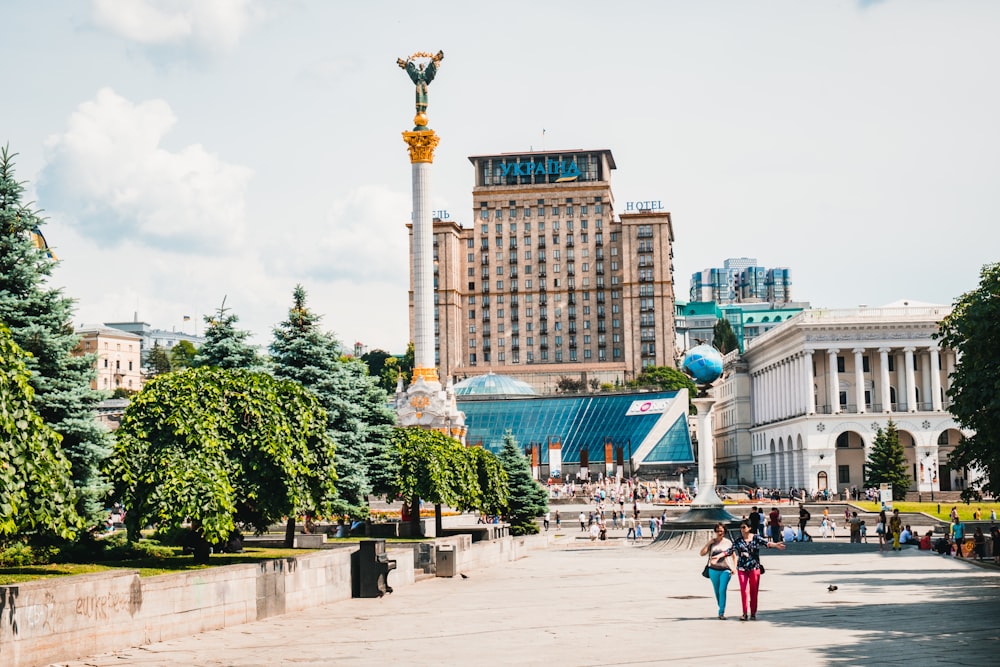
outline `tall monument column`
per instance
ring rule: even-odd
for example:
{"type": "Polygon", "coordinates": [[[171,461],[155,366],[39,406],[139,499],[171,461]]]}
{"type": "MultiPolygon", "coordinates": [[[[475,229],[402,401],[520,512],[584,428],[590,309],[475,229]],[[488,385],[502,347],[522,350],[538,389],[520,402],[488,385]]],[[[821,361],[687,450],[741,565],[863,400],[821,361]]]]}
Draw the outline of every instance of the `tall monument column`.
{"type": "Polygon", "coordinates": [[[416,113],[413,130],[401,133],[409,151],[412,181],[412,247],[411,266],[413,281],[414,368],[410,386],[404,389],[401,377],[397,385],[396,406],[398,423],[402,426],[414,426],[436,430],[464,442],[466,431],[464,413],[459,411],[450,377],[443,389],[436,369],[434,332],[433,223],[431,212],[431,171],[435,149],[441,139],[427,124],[428,85],[433,81],[444,55],[440,50],[437,54],[417,53],[404,60],[399,58],[396,63],[406,71],[415,86],[416,113]]]}

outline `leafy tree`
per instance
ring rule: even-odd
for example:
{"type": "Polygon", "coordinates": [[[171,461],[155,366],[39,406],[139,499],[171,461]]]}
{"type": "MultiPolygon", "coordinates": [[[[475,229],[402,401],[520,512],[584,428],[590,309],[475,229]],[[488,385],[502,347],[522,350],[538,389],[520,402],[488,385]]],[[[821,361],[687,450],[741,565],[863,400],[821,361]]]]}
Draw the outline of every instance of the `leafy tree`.
{"type": "Polygon", "coordinates": [[[239,321],[238,317],[225,308],[225,298],[214,316],[205,316],[204,320],[207,326],[205,334],[205,342],[197,352],[192,363],[192,367],[215,367],[229,369],[261,370],[262,366],[257,350],[246,342],[250,335],[249,331],[236,329],[235,325],[239,321]]]}
{"type": "Polygon", "coordinates": [[[389,465],[396,477],[387,481],[388,488],[383,489],[390,498],[400,498],[410,506],[410,518],[416,536],[419,526],[419,508],[421,499],[435,505],[437,525],[440,529],[440,505],[446,505],[458,508],[480,507],[482,500],[482,494],[472,460],[466,453],[466,448],[457,440],[437,431],[413,427],[395,427],[391,435],[396,450],[389,456],[395,459],[389,465]]]}
{"type": "Polygon", "coordinates": [[[961,295],[953,305],[952,311],[941,323],[936,337],[946,346],[961,354],[947,393],[951,401],[950,411],[963,428],[974,431],[972,435],[962,439],[950,455],[949,464],[954,470],[974,466],[985,473],[963,491],[963,499],[980,498],[983,492],[994,497],[1000,496],[1000,331],[996,325],[1000,320],[1000,262],[982,266],[978,288],[961,295]]]}
{"type": "Polygon", "coordinates": [[[8,537],[40,532],[54,534],[66,539],[71,539],[84,524],[76,509],[76,491],[71,478],[71,467],[60,446],[60,436],[46,424],[33,408],[34,389],[30,386],[26,364],[27,354],[14,343],[7,327],[0,325],[0,544],[8,537]]]}
{"type": "Polygon", "coordinates": [[[166,374],[151,380],[126,408],[109,470],[127,509],[126,524],[130,542],[138,539],[140,528],[153,522],[169,528],[190,521],[200,541],[195,556],[200,562],[208,558],[208,545],[225,540],[239,523],[260,531],[302,506],[326,513],[330,511],[335,494],[334,444],[326,432],[326,414],[316,397],[294,382],[276,379],[264,373],[208,367],[166,374]]]}
{"type": "Polygon", "coordinates": [[[170,362],[171,370],[178,370],[193,367],[197,350],[191,342],[186,340],[179,340],[170,350],[170,362]]]}
{"type": "Polygon", "coordinates": [[[93,526],[100,520],[109,485],[101,470],[102,463],[110,453],[111,441],[109,434],[96,420],[95,411],[102,394],[91,389],[91,382],[96,376],[96,355],[73,356],[80,340],[72,330],[73,301],[58,290],[45,286],[56,264],[50,252],[35,245],[45,221],[21,201],[23,187],[14,178],[13,154],[5,147],[0,150],[0,320],[10,328],[12,340],[32,355],[25,363],[31,372],[29,382],[35,391],[34,406],[43,420],[62,436],[61,446],[71,465],[73,483],[77,490],[77,512],[93,526]]]}
{"type": "Polygon", "coordinates": [[[530,465],[510,430],[504,436],[504,444],[499,456],[501,464],[506,471],[508,479],[509,493],[505,516],[511,527],[511,534],[516,535],[534,534],[540,531],[535,520],[548,510],[548,492],[532,477],[530,465]]]}
{"type": "Polygon", "coordinates": [[[733,350],[738,349],[739,345],[737,337],[730,322],[725,318],[719,318],[713,327],[713,345],[720,353],[724,355],[733,350]]]}
{"type": "Polygon", "coordinates": [[[683,388],[688,390],[689,404],[689,412],[693,414],[697,411],[692,401],[698,395],[698,390],[692,378],[683,372],[675,368],[667,366],[652,366],[646,368],[632,381],[627,384],[634,388],[649,386],[665,391],[678,391],[683,388]]]}
{"type": "Polygon", "coordinates": [[[578,393],[586,390],[586,383],[582,380],[576,380],[569,377],[563,376],[558,380],[556,388],[559,393],[578,393]]]}
{"type": "Polygon", "coordinates": [[[297,381],[315,394],[327,412],[329,436],[337,443],[338,495],[333,507],[337,514],[360,518],[368,515],[367,495],[371,492],[368,469],[375,450],[391,447],[390,432],[396,416],[388,404],[388,398],[361,360],[342,358],[342,346],[333,334],[325,332],[320,327],[321,318],[306,307],[306,291],[299,284],[293,292],[293,304],[288,313],[288,319],[275,327],[270,351],[273,371],[276,377],[297,381]]]}
{"type": "Polygon", "coordinates": [[[867,462],[865,485],[871,487],[877,487],[884,482],[892,485],[893,495],[893,500],[903,500],[911,482],[904,450],[899,440],[896,424],[890,419],[885,430],[878,427],[867,462]]]}
{"type": "Polygon", "coordinates": [[[387,386],[382,383],[382,375],[386,368],[386,364],[389,359],[393,359],[393,355],[386,351],[378,349],[367,352],[360,359],[367,365],[369,374],[374,378],[378,378],[382,387],[387,391],[395,391],[395,378],[393,378],[391,386],[387,386]]]}
{"type": "Polygon", "coordinates": [[[466,451],[478,479],[480,494],[478,507],[468,507],[490,515],[499,515],[503,513],[509,501],[510,493],[507,473],[498,457],[488,450],[482,447],[468,447],[466,451]]]}

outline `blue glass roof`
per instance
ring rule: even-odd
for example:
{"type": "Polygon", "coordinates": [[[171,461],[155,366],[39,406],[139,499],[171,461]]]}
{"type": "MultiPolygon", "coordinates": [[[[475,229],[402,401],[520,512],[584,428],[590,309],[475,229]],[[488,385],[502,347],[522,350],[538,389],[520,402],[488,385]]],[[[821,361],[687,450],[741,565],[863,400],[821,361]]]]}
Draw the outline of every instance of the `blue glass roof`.
{"type": "MultiPolygon", "coordinates": [[[[509,429],[522,447],[538,442],[542,463],[548,463],[548,442],[559,440],[562,445],[561,457],[564,463],[579,463],[581,450],[586,449],[590,463],[603,462],[605,458],[605,442],[610,439],[616,448],[622,447],[626,457],[631,456],[665,415],[661,413],[628,415],[629,409],[636,400],[651,401],[676,398],[677,392],[646,392],[638,393],[566,397],[548,397],[492,400],[457,397],[458,408],[465,413],[468,430],[466,440],[468,444],[480,444],[497,453],[502,447],[504,434],[509,429]]],[[[685,411],[681,411],[681,416],[667,428],[644,461],[651,463],[687,463],[695,461],[685,411]]]]}
{"type": "Polygon", "coordinates": [[[453,388],[457,396],[485,396],[492,395],[499,396],[503,395],[530,396],[536,395],[536,391],[527,383],[505,375],[498,375],[490,372],[484,375],[469,378],[455,384],[453,388]]]}

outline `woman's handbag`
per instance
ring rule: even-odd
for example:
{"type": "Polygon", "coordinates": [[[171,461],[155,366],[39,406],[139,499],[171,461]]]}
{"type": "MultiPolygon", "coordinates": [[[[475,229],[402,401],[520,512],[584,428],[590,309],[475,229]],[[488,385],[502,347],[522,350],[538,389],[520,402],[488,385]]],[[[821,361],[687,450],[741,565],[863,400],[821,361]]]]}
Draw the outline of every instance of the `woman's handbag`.
{"type": "Polygon", "coordinates": [[[711,547],[709,547],[707,561],[704,567],[702,572],[702,576],[706,578],[710,578],[709,572],[710,568],[711,558],[711,547]]]}

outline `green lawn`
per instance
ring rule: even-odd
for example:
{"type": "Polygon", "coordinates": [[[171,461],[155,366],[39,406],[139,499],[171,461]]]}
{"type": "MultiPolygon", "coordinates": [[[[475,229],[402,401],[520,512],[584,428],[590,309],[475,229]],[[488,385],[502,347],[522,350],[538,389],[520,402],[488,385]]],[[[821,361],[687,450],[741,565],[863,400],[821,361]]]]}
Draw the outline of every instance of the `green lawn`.
{"type": "MultiPolygon", "coordinates": [[[[1000,503],[994,502],[973,502],[969,504],[961,503],[911,502],[898,501],[893,503],[893,508],[898,509],[902,512],[922,512],[946,521],[949,520],[951,508],[956,506],[960,518],[964,521],[973,521],[973,514],[977,509],[981,510],[982,520],[989,521],[990,511],[995,509],[1000,516],[1000,503]],[[940,505],[940,512],[937,510],[940,505]]],[[[877,512],[881,504],[873,502],[862,501],[851,503],[870,512],[877,512]]]]}
{"type": "Polygon", "coordinates": [[[211,556],[209,565],[194,564],[192,555],[183,555],[180,548],[175,549],[173,557],[161,558],[152,558],[83,564],[64,563],[0,568],[0,585],[5,585],[46,578],[84,574],[117,569],[137,569],[141,576],[151,576],[168,573],[202,569],[209,567],[246,563],[255,563],[270,560],[297,557],[311,551],[302,549],[262,548],[249,547],[240,554],[221,554],[211,556]]]}

